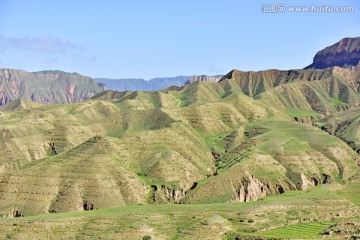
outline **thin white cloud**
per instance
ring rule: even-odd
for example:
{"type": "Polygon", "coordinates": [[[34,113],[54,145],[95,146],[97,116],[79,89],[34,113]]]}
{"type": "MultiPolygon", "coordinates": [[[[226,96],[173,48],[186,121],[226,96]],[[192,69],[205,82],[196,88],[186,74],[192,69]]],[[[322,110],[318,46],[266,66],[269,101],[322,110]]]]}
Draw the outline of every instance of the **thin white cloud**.
{"type": "Polygon", "coordinates": [[[5,51],[6,48],[7,42],[4,38],[0,36],[0,53],[6,52],[5,51]]]}
{"type": "Polygon", "coordinates": [[[77,46],[68,41],[62,41],[61,39],[57,38],[48,37],[44,38],[33,38],[29,37],[19,38],[9,38],[0,36],[0,52],[3,52],[9,48],[21,50],[30,50],[38,52],[47,53],[64,53],[69,50],[83,50],[83,48],[77,46]]]}
{"type": "Polygon", "coordinates": [[[212,64],[209,66],[209,71],[213,74],[224,74],[224,72],[225,70],[221,68],[218,68],[212,64]]]}
{"type": "Polygon", "coordinates": [[[47,63],[56,64],[59,62],[58,59],[54,58],[50,58],[46,60],[47,63]]]}

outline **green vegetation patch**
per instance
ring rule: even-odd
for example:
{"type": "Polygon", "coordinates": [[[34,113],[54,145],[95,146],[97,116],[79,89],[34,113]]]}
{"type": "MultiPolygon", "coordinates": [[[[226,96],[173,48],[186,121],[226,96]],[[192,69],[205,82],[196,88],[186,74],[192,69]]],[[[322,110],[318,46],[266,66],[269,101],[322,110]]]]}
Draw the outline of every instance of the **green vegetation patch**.
{"type": "Polygon", "coordinates": [[[343,106],[347,106],[349,104],[345,103],[338,98],[332,98],[330,99],[332,104],[337,107],[343,106]]]}
{"type": "Polygon", "coordinates": [[[357,205],[360,206],[360,183],[347,183],[349,184],[345,185],[342,189],[337,191],[337,195],[338,194],[348,199],[357,205]]]}
{"type": "Polygon", "coordinates": [[[209,148],[210,149],[216,152],[223,153],[225,150],[224,142],[222,141],[226,136],[230,134],[231,133],[223,133],[218,135],[212,136],[207,136],[205,137],[205,141],[207,145],[209,148]]]}
{"type": "Polygon", "coordinates": [[[289,108],[290,109],[286,109],[286,113],[291,117],[305,117],[309,116],[316,117],[320,117],[321,115],[321,114],[313,110],[305,110],[289,108]]]}
{"type": "Polygon", "coordinates": [[[151,186],[164,186],[168,188],[168,189],[177,190],[181,190],[180,183],[179,181],[172,181],[170,182],[157,180],[152,177],[148,176],[147,175],[143,173],[139,173],[138,175],[140,179],[148,185],[151,186]]]}
{"type": "Polygon", "coordinates": [[[272,230],[267,231],[261,234],[261,236],[271,238],[275,238],[296,239],[310,239],[319,238],[322,231],[326,229],[330,226],[334,224],[334,222],[312,222],[308,223],[300,223],[295,225],[282,227],[272,230]]]}

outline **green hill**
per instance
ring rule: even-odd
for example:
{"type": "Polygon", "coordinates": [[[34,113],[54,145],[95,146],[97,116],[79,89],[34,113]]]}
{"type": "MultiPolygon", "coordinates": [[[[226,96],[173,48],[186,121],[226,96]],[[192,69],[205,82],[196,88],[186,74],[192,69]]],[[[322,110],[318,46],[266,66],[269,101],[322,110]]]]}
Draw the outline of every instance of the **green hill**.
{"type": "MultiPolygon", "coordinates": [[[[51,237],[76,238],[87,231],[90,237],[106,238],[115,233],[125,236],[152,236],[161,239],[199,239],[207,234],[219,234],[219,240],[226,235],[234,239],[238,236],[270,238],[281,237],[305,226],[315,229],[302,236],[316,236],[332,226],[334,222],[353,221],[352,216],[360,211],[357,199],[360,179],[359,156],[350,140],[357,144],[358,110],[360,99],[358,84],[359,76],[356,70],[335,67],[322,70],[306,70],[246,72],[232,71],[217,83],[198,82],[179,88],[171,88],[161,91],[137,92],[101,92],[87,101],[64,105],[37,105],[21,100],[9,104],[0,109],[0,216],[11,216],[16,212],[26,216],[53,213],[16,220],[3,220],[0,229],[11,237],[22,237],[5,229],[16,223],[13,228],[23,232],[45,219],[51,237]],[[314,224],[314,219],[322,219],[323,223],[314,224]],[[117,222],[121,215],[127,222],[117,222]],[[82,212],[91,209],[100,209],[90,213],[82,212]],[[60,231],[55,231],[55,218],[60,231]],[[291,224],[294,228],[280,228],[291,224]],[[343,123],[350,119],[351,123],[343,123]]],[[[39,238],[43,232],[34,230],[32,237],[39,238]]]]}

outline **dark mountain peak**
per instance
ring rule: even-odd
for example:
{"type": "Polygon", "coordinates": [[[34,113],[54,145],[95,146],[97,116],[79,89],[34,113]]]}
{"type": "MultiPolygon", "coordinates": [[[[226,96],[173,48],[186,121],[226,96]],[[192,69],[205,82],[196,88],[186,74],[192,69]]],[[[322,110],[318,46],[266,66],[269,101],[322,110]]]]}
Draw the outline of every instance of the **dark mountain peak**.
{"type": "Polygon", "coordinates": [[[360,37],[355,38],[351,38],[347,37],[349,38],[344,38],[337,43],[326,48],[320,51],[320,53],[326,54],[334,52],[343,52],[350,53],[356,50],[359,50],[360,44],[360,37]]]}
{"type": "Polygon", "coordinates": [[[360,59],[360,37],[353,38],[349,38],[344,38],[338,42],[332,45],[325,48],[317,53],[313,59],[313,63],[305,68],[306,69],[314,68],[317,69],[322,69],[335,66],[343,67],[350,66],[356,66],[360,59]]]}
{"type": "Polygon", "coordinates": [[[236,77],[234,76],[241,74],[239,73],[243,73],[245,72],[235,69],[232,70],[221,78],[219,81],[219,82],[224,80],[227,79],[231,79],[236,77]]]}

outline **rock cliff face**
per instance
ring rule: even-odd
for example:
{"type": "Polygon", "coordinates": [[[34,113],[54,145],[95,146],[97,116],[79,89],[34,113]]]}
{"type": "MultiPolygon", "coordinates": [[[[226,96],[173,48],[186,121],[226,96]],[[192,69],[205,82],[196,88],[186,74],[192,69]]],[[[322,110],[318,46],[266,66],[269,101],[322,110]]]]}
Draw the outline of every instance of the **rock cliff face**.
{"type": "Polygon", "coordinates": [[[335,66],[345,67],[346,66],[355,66],[359,62],[360,58],[360,37],[355,38],[345,38],[338,42],[318,52],[313,59],[313,63],[305,68],[306,69],[313,68],[318,69],[322,69],[335,66]]]}
{"type": "Polygon", "coordinates": [[[294,190],[290,184],[283,183],[283,186],[276,184],[272,184],[266,181],[255,178],[252,174],[247,173],[247,177],[242,180],[236,184],[235,191],[235,196],[229,202],[243,202],[256,201],[260,198],[265,196],[277,194],[281,194],[289,190],[294,190]]]}
{"type": "Polygon", "coordinates": [[[151,196],[148,197],[148,203],[176,203],[176,204],[180,203],[183,198],[185,197],[186,193],[187,192],[183,189],[176,189],[168,188],[170,187],[164,185],[158,186],[152,185],[151,187],[153,191],[151,195],[151,196]]]}
{"type": "Polygon", "coordinates": [[[333,180],[332,180],[330,175],[327,174],[315,175],[311,177],[307,176],[303,173],[301,173],[301,183],[297,186],[299,190],[306,190],[314,186],[316,186],[320,184],[329,184],[333,183],[333,180]]]}
{"type": "Polygon", "coordinates": [[[11,101],[20,98],[43,103],[72,103],[81,101],[91,97],[104,90],[104,87],[89,77],[83,76],[76,73],[68,73],[60,71],[46,71],[30,73],[22,70],[8,69],[0,69],[0,105],[4,105],[11,101]]]}
{"type": "Polygon", "coordinates": [[[222,75],[211,76],[205,75],[196,75],[189,77],[189,79],[183,84],[186,85],[199,81],[210,83],[214,83],[219,81],[222,77],[222,75]]]}

